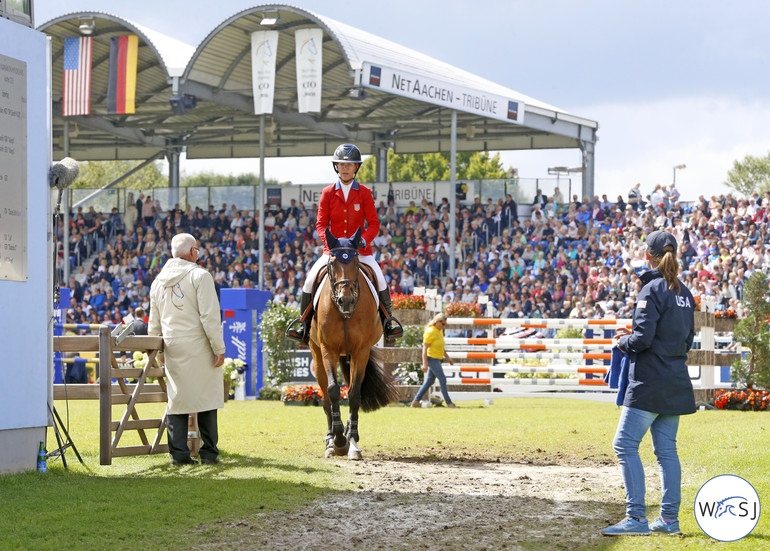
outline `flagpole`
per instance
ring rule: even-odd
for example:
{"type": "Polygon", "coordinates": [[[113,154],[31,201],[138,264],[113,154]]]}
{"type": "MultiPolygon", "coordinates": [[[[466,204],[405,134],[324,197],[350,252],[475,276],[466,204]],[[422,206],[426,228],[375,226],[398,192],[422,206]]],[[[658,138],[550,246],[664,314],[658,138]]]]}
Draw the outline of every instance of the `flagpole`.
{"type": "Polygon", "coordinates": [[[265,114],[260,114],[260,140],[259,138],[260,147],[259,180],[259,198],[258,202],[259,208],[258,233],[259,239],[259,288],[264,291],[264,262],[265,228],[264,224],[265,216],[265,196],[264,191],[265,179],[264,175],[265,143],[265,114]]]}
{"type": "Polygon", "coordinates": [[[450,212],[449,243],[449,277],[454,282],[456,275],[456,265],[455,261],[456,249],[456,218],[457,214],[456,197],[456,182],[457,146],[457,111],[453,109],[451,113],[450,160],[450,188],[449,192],[450,212]]]}
{"type": "MultiPolygon", "coordinates": [[[[63,244],[63,257],[62,261],[63,271],[63,278],[64,286],[68,286],[70,274],[69,243],[70,236],[69,227],[70,217],[69,213],[70,207],[69,195],[70,195],[69,189],[66,189],[61,192],[62,196],[63,232],[62,240],[63,244]]],[[[69,151],[70,147],[69,138],[69,121],[65,119],[63,131],[63,157],[69,157],[69,151]]],[[[53,269],[57,269],[55,265],[53,269]]],[[[58,251],[55,252],[58,256],[58,251]]]]}

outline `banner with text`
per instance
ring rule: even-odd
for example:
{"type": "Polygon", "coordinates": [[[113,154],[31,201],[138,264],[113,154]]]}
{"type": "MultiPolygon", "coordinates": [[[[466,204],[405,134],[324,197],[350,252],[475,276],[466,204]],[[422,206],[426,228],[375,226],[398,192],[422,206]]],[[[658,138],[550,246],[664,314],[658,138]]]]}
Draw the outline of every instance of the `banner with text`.
{"type": "Polygon", "coordinates": [[[252,67],[252,79],[255,114],[272,114],[273,105],[275,86],[275,73],[278,36],[278,31],[258,31],[251,34],[252,67]]]}
{"type": "MultiPolygon", "coordinates": [[[[404,208],[413,203],[417,206],[421,206],[423,200],[434,203],[434,206],[440,204],[442,199],[450,196],[451,190],[449,182],[401,182],[390,184],[385,183],[365,184],[371,189],[377,207],[388,206],[388,196],[390,195],[396,207],[404,208]]],[[[308,209],[319,203],[321,194],[325,184],[301,184],[281,187],[281,205],[287,205],[293,199],[308,209]]],[[[470,203],[476,192],[477,187],[475,181],[464,180],[461,182],[467,186],[467,196],[470,203]]]]}
{"type": "Polygon", "coordinates": [[[296,350],[295,352],[293,361],[295,366],[292,374],[291,381],[302,383],[316,383],[316,380],[314,372],[314,364],[311,351],[309,350],[296,350]]]}
{"type": "Polygon", "coordinates": [[[403,71],[374,65],[365,61],[362,72],[362,86],[369,88],[382,90],[393,94],[487,117],[518,124],[523,124],[525,105],[523,101],[516,99],[483,92],[458,85],[403,71]]]}
{"type": "MultiPolygon", "coordinates": [[[[225,353],[226,357],[234,359],[239,359],[249,366],[248,374],[255,366],[252,365],[252,337],[254,329],[251,310],[233,309],[235,310],[225,310],[223,325],[223,334],[226,348],[225,353]]],[[[253,395],[253,392],[248,392],[248,387],[246,395],[253,395]]]]}
{"type": "Polygon", "coordinates": [[[297,90],[298,98],[298,113],[321,112],[322,78],[323,70],[322,53],[323,29],[300,29],[295,32],[297,90]]]}

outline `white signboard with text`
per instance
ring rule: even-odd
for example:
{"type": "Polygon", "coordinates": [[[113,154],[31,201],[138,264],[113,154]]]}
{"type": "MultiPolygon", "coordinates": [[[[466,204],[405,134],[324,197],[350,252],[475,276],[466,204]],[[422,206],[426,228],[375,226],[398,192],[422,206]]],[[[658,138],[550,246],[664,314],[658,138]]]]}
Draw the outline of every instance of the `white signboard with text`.
{"type": "Polygon", "coordinates": [[[27,64],[23,61],[11,58],[0,54],[0,195],[2,199],[0,206],[0,280],[27,281],[27,276],[27,162],[27,64]]]}
{"type": "Polygon", "coordinates": [[[523,124],[525,105],[521,100],[472,89],[428,77],[365,62],[363,65],[361,85],[367,88],[383,90],[389,93],[491,118],[518,124],[523,124]]]}
{"type": "Polygon", "coordinates": [[[36,451],[41,441],[45,440],[48,421],[48,402],[52,397],[52,366],[53,269],[51,194],[47,174],[51,165],[51,62],[49,42],[43,33],[0,17],[0,161],[0,253],[4,257],[0,279],[0,309],[4,314],[0,322],[0,348],[4,352],[0,366],[0,473],[34,469],[36,451]]]}

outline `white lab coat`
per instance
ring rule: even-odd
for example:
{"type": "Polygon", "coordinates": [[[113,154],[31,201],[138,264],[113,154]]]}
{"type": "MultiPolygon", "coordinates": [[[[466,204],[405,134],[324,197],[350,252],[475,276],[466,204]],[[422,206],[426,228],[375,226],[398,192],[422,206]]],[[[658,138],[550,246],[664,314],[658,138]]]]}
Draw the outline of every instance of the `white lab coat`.
{"type": "Polygon", "coordinates": [[[168,261],[152,284],[150,294],[151,304],[148,328],[148,335],[163,336],[165,363],[168,387],[168,414],[190,413],[222,408],[224,404],[223,376],[222,367],[214,368],[216,355],[223,354],[225,350],[219,303],[211,274],[196,264],[180,258],[173,258],[168,261]]]}

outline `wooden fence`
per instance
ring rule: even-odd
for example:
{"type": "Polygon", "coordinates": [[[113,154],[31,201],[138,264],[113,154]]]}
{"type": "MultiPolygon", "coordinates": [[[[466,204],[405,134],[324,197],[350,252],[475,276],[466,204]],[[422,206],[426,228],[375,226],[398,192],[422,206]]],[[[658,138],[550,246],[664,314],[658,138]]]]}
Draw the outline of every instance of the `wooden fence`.
{"type": "MultiPolygon", "coordinates": [[[[165,368],[158,363],[158,355],[163,349],[162,337],[134,336],[126,338],[117,346],[108,326],[99,326],[98,335],[54,336],[54,352],[66,353],[98,352],[98,384],[54,384],[54,400],[99,400],[99,435],[100,465],[110,465],[113,457],[168,453],[168,446],[160,441],[165,431],[167,419],[165,411],[161,418],[140,418],[136,405],[142,403],[166,403],[168,399],[165,368]],[[132,357],[134,351],[147,352],[149,360],[143,368],[137,368],[128,363],[120,365],[115,353],[125,352],[128,359],[132,357]],[[120,439],[128,431],[136,431],[142,445],[120,446],[120,439]],[[126,405],[120,418],[113,418],[113,405],[126,405]],[[157,383],[147,383],[149,377],[157,378],[157,383]]],[[[196,415],[192,414],[189,429],[195,437],[188,441],[192,453],[197,454],[199,443],[196,415]]]]}

